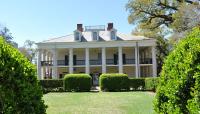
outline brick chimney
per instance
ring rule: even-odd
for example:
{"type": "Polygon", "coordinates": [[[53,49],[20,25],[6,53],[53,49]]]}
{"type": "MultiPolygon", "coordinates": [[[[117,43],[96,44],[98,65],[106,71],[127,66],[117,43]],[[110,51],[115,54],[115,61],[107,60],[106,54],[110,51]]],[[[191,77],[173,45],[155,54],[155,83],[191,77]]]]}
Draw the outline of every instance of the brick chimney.
{"type": "Polygon", "coordinates": [[[82,24],[77,24],[77,30],[80,30],[78,31],[83,32],[83,29],[82,24]]]}
{"type": "Polygon", "coordinates": [[[108,23],[107,31],[108,30],[109,32],[112,28],[113,30],[113,23],[108,23]]]}

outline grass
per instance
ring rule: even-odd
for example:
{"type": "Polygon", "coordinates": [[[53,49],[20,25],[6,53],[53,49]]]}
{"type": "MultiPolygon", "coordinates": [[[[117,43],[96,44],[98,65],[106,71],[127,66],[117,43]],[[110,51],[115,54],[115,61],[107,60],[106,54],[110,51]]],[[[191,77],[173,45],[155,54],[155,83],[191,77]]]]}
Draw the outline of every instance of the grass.
{"type": "Polygon", "coordinates": [[[89,92],[81,93],[70,93],[64,92],[66,93],[49,93],[45,95],[44,96],[45,104],[49,105],[48,106],[47,110],[47,114],[151,114],[153,113],[153,109],[152,102],[154,95],[148,92],[105,92],[91,93],[93,92],[87,93],[89,92]]]}

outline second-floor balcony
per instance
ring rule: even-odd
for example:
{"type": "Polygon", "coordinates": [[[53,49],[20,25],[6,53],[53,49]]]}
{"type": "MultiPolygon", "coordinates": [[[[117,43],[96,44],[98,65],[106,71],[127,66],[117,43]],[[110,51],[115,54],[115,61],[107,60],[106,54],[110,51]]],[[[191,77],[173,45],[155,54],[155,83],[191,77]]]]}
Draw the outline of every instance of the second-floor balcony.
{"type": "MultiPolygon", "coordinates": [[[[140,60],[140,64],[152,64],[152,58],[143,58],[141,59],[140,60]]],[[[106,64],[109,65],[118,65],[118,60],[114,59],[106,59],[106,64]]],[[[63,60],[57,60],[57,66],[67,66],[69,65],[69,61],[63,60]]],[[[123,59],[122,61],[124,65],[131,64],[135,64],[135,59],[123,59]]],[[[97,59],[98,60],[93,59],[95,60],[91,60],[89,61],[90,65],[102,65],[102,61],[97,59]]],[[[85,65],[85,60],[74,60],[73,63],[74,66],[79,65],[85,65]]],[[[53,61],[41,61],[41,65],[44,66],[53,66],[53,61]]]]}

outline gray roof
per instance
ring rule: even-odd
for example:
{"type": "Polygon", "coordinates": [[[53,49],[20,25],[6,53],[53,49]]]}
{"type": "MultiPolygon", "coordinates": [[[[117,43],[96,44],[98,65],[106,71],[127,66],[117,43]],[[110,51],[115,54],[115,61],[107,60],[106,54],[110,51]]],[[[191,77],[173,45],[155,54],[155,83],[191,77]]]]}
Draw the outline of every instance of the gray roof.
{"type": "MultiPolygon", "coordinates": [[[[61,36],[63,37],[51,38],[51,39],[40,42],[41,43],[45,43],[60,42],[77,42],[75,41],[74,40],[74,34],[69,34],[71,35],[61,36]]],[[[126,34],[118,33],[117,31],[117,40],[126,40],[124,41],[131,40],[148,40],[152,38],[148,38],[143,36],[135,36],[130,34],[126,34]]],[[[110,41],[110,31],[99,31],[99,41],[110,41]]],[[[82,39],[81,37],[82,41],[81,39],[82,42],[87,42],[92,41],[92,32],[88,31],[84,31],[86,32],[82,32],[82,39]]]]}

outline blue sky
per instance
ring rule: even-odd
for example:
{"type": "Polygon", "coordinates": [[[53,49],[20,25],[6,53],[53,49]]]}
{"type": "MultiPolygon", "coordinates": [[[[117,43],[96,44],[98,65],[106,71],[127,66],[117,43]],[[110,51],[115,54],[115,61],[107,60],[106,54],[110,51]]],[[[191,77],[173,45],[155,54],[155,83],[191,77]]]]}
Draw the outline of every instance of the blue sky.
{"type": "Polygon", "coordinates": [[[119,32],[126,33],[131,33],[133,26],[129,24],[127,19],[128,15],[128,10],[127,12],[125,6],[128,0],[0,0],[0,24],[9,28],[15,41],[22,47],[24,41],[28,39],[37,42],[48,39],[54,37],[65,36],[63,35],[71,34],[76,28],[76,23],[81,23],[85,26],[90,25],[107,25],[108,22],[113,22],[115,27],[119,32]]]}

